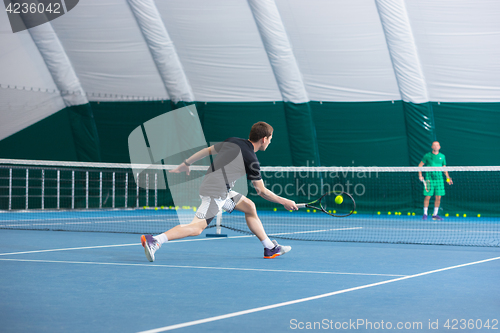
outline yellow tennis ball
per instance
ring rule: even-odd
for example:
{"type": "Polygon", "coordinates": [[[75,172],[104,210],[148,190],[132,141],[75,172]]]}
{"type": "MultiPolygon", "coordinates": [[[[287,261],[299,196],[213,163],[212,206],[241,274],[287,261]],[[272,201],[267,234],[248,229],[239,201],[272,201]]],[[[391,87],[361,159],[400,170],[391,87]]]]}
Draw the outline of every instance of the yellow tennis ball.
{"type": "Polygon", "coordinates": [[[406,214],[409,216],[411,216],[411,213],[409,212],[406,214]]]}
{"type": "Polygon", "coordinates": [[[340,195],[338,195],[335,199],[335,203],[340,204],[343,202],[343,197],[340,195]]]}
{"type": "Polygon", "coordinates": [[[450,179],[448,178],[445,180],[448,182],[450,182],[450,179]]]}
{"type": "Polygon", "coordinates": [[[147,209],[147,206],[143,206],[143,209],[147,209]]]}
{"type": "Polygon", "coordinates": [[[457,212],[456,217],[459,217],[459,214],[457,212]]]}
{"type": "Polygon", "coordinates": [[[463,217],[466,217],[466,214],[463,214],[463,217]]]}
{"type": "Polygon", "coordinates": [[[381,214],[380,210],[378,213],[377,211],[377,215],[380,215],[381,214]]]}
{"type": "Polygon", "coordinates": [[[480,217],[482,215],[478,214],[477,213],[477,217],[480,217]]]}
{"type": "Polygon", "coordinates": [[[445,217],[449,217],[449,213],[447,213],[446,212],[445,217]]]}
{"type": "Polygon", "coordinates": [[[277,209],[278,208],[273,208],[273,212],[274,210],[276,213],[277,209]]]}
{"type": "Polygon", "coordinates": [[[388,215],[391,215],[391,212],[388,212],[388,215]]]}
{"type": "Polygon", "coordinates": [[[415,212],[412,212],[412,216],[415,216],[415,212]]]}
{"type": "Polygon", "coordinates": [[[158,210],[158,207],[155,207],[155,210],[158,210]]]}

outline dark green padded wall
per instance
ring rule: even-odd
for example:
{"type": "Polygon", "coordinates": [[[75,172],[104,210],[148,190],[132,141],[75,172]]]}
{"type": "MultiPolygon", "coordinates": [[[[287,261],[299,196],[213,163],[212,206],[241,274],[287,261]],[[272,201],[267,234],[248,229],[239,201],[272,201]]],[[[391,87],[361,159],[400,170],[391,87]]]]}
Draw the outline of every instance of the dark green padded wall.
{"type": "Polygon", "coordinates": [[[257,155],[262,165],[285,166],[292,165],[292,158],[289,140],[289,134],[285,119],[284,104],[279,102],[255,102],[251,103],[197,103],[197,109],[201,118],[205,136],[208,142],[218,142],[232,136],[248,138],[249,132],[252,125],[259,121],[264,121],[273,126],[274,130],[272,142],[265,152],[258,152],[257,155]]]}
{"type": "MultiPolygon", "coordinates": [[[[263,165],[313,165],[311,161],[318,162],[315,152],[319,150],[319,159],[322,166],[416,166],[428,150],[433,140],[439,140],[449,165],[500,165],[500,103],[434,103],[415,104],[399,101],[389,102],[314,102],[299,105],[284,102],[212,103],[196,102],[203,128],[208,142],[220,141],[230,136],[247,137],[252,124],[261,120],[270,123],[275,129],[272,143],[265,153],[258,153],[263,165]]],[[[133,129],[150,119],[184,105],[184,103],[174,105],[168,101],[150,101],[146,102],[92,102],[86,105],[66,108],[1,141],[0,146],[0,158],[10,158],[77,161],[96,161],[129,163],[127,137],[133,129]]]]}
{"type": "Polygon", "coordinates": [[[98,133],[101,143],[101,152],[103,161],[114,163],[130,163],[128,148],[128,136],[133,130],[148,120],[172,110],[172,104],[168,101],[149,101],[147,102],[91,102],[98,133]]]}
{"type": "Polygon", "coordinates": [[[485,166],[500,165],[500,103],[438,103],[432,102],[436,127],[436,136],[441,145],[443,154],[445,154],[448,165],[453,166],[467,165],[474,166],[485,166]]]}
{"type": "Polygon", "coordinates": [[[339,102],[310,102],[316,130],[321,162],[323,166],[409,166],[408,146],[405,120],[403,110],[403,102],[397,101],[393,102],[367,102],[361,103],[339,102]]]}
{"type": "Polygon", "coordinates": [[[8,137],[0,142],[0,158],[47,160],[74,161],[81,161],[96,162],[101,161],[100,144],[93,115],[92,110],[89,104],[68,107],[8,137]]]}

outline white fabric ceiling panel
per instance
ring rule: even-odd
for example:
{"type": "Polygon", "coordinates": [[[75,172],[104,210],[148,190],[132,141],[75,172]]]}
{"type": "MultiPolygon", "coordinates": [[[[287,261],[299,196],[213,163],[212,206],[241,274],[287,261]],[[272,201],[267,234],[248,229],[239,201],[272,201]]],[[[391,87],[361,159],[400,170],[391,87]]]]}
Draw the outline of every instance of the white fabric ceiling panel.
{"type": "Polygon", "coordinates": [[[58,92],[27,91],[16,89],[3,89],[3,83],[0,92],[0,140],[12,135],[65,108],[66,107],[63,100],[58,92]]]}
{"type": "Polygon", "coordinates": [[[243,0],[167,0],[156,0],[156,4],[169,34],[176,48],[178,55],[197,101],[271,101],[282,100],[281,95],[256,25],[247,1],[243,0]]]}
{"type": "Polygon", "coordinates": [[[83,87],[91,101],[129,99],[133,97],[140,99],[169,99],[168,95],[137,22],[126,0],[86,0],[79,2],[75,8],[65,15],[53,21],[52,24],[68,56],[83,87]]]}
{"type": "Polygon", "coordinates": [[[406,1],[406,5],[429,93],[430,101],[465,102],[500,102],[500,1],[494,0],[464,0],[451,2],[447,0],[421,0],[417,1],[406,1]]]}
{"type": "Polygon", "coordinates": [[[291,42],[293,50],[303,76],[307,92],[311,100],[322,101],[373,101],[396,100],[401,99],[389,52],[376,6],[373,0],[358,0],[342,1],[320,0],[276,0],[283,21],[291,42]]]}
{"type": "Polygon", "coordinates": [[[64,108],[65,105],[49,72],[42,58],[29,33],[25,31],[13,34],[5,11],[0,11],[0,121],[0,140],[9,136],[64,108]]]}

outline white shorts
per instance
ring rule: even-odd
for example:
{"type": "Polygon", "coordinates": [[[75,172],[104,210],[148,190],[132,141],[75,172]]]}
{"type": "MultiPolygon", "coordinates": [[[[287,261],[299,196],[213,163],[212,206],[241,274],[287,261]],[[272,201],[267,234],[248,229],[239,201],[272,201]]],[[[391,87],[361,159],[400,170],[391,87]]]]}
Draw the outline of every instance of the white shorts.
{"type": "Polygon", "coordinates": [[[201,219],[205,219],[208,225],[217,214],[222,209],[229,213],[233,211],[237,203],[238,203],[242,196],[240,193],[230,190],[227,194],[226,198],[218,198],[207,196],[200,196],[202,202],[198,209],[195,216],[201,219]]]}

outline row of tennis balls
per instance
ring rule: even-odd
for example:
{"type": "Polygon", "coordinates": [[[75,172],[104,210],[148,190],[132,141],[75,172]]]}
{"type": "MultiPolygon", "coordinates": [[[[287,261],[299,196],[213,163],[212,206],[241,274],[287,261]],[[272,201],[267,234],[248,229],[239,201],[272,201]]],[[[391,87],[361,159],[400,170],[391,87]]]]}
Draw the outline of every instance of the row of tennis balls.
{"type": "MultiPolygon", "coordinates": [[[[155,210],[162,209],[176,209],[174,210],[183,209],[191,209],[196,212],[196,207],[184,206],[180,207],[178,206],[172,207],[174,206],[166,207],[162,206],[160,207],[154,207],[155,210]]],[[[416,216],[415,212],[412,213],[408,212],[407,215],[410,216],[416,216]]],[[[398,216],[403,214],[400,212],[394,212],[394,215],[398,216]]],[[[449,213],[445,213],[445,217],[450,217],[449,213]]],[[[151,207],[146,206],[142,207],[145,209],[149,209],[151,207]]],[[[381,215],[381,211],[377,212],[377,215],[381,215]]],[[[388,211],[387,215],[392,215],[392,213],[388,211]]],[[[467,217],[467,215],[463,213],[462,217],[467,217]]],[[[456,217],[460,217],[460,213],[459,215],[457,212],[456,217]]],[[[477,217],[481,217],[481,214],[477,214],[477,217]]],[[[277,208],[274,208],[273,211],[277,211],[277,208]]],[[[357,214],[357,211],[355,211],[354,214],[357,214]]],[[[311,210],[307,210],[308,213],[311,210]]],[[[313,210],[314,213],[317,210],[313,210]]],[[[334,214],[337,211],[333,211],[334,214]]]]}
{"type": "MultiPolygon", "coordinates": [[[[407,215],[410,216],[414,216],[416,215],[414,211],[413,213],[408,212],[407,215]]],[[[394,215],[402,215],[402,213],[400,212],[395,212],[394,215]]],[[[446,212],[445,217],[449,217],[450,215],[451,214],[447,213],[446,212]]],[[[459,215],[457,212],[456,217],[460,217],[460,213],[459,215]]],[[[381,212],[377,212],[377,215],[381,215],[381,212]]],[[[390,212],[386,213],[389,215],[392,215],[392,213],[390,212]]],[[[464,217],[467,217],[467,215],[465,214],[461,215],[464,217]]],[[[477,214],[477,217],[481,217],[481,214],[477,214]]]]}

